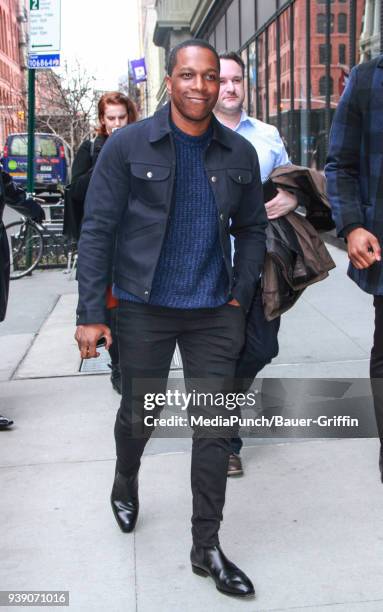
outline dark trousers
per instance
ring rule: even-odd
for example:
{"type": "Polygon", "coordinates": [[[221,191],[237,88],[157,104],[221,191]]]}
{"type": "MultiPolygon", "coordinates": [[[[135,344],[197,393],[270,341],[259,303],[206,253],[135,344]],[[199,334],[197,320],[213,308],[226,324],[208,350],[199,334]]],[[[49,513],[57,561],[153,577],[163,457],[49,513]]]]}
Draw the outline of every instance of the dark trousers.
{"type": "Polygon", "coordinates": [[[375,320],[375,325],[373,345],[371,352],[370,365],[370,371],[371,383],[378,433],[381,442],[383,445],[383,296],[374,296],[375,320]]]}
{"type": "MultiPolygon", "coordinates": [[[[248,391],[254,379],[258,373],[278,355],[279,348],[278,341],[278,335],[281,319],[279,317],[271,321],[267,321],[264,315],[262,300],[261,288],[259,283],[251,307],[246,319],[245,342],[236,366],[235,381],[236,391],[244,393],[248,391]]],[[[243,444],[241,438],[236,437],[231,440],[231,449],[233,453],[239,454],[243,444]]]]}
{"type": "MultiPolygon", "coordinates": [[[[143,427],[143,421],[146,411],[144,407],[144,393],[165,393],[171,361],[177,341],[182,356],[186,388],[187,392],[200,391],[217,393],[232,390],[236,362],[244,341],[245,317],[241,308],[226,305],[213,309],[180,310],[122,301],[118,308],[118,333],[122,379],[122,398],[115,425],[115,434],[117,457],[117,470],[127,476],[134,474],[139,468],[142,454],[152,429],[143,427]],[[136,432],[145,432],[139,437],[136,432]],[[145,378],[144,387],[140,383],[145,378]]],[[[191,483],[193,498],[192,533],[194,543],[198,546],[213,546],[218,544],[218,534],[225,498],[227,468],[230,451],[230,438],[236,431],[227,430],[227,436],[221,431],[213,436],[211,430],[205,431],[203,427],[194,427],[193,436],[191,468],[191,483]]],[[[193,407],[194,414],[213,415],[228,411],[214,405],[205,409],[198,406],[193,407]]]]}

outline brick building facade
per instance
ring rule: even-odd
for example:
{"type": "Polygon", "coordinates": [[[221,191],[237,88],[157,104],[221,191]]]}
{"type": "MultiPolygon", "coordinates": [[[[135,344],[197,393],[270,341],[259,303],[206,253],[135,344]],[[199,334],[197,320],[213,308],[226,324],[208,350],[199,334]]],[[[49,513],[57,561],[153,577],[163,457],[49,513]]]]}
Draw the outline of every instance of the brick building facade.
{"type": "MultiPolygon", "coordinates": [[[[351,68],[356,64],[374,57],[383,49],[381,9],[383,0],[156,0],[157,20],[154,42],[164,48],[166,55],[171,46],[181,38],[193,36],[206,39],[219,51],[235,50],[240,53],[246,66],[245,79],[246,93],[245,108],[249,114],[277,126],[288,148],[292,160],[297,163],[322,169],[326,158],[331,121],[351,68]],[[175,14],[179,15],[178,22],[174,22],[175,14]]],[[[166,98],[163,86],[158,96],[161,103],[166,98]]]]}
{"type": "MultiPolygon", "coordinates": [[[[277,115],[277,53],[280,58],[280,102],[281,112],[289,110],[291,89],[290,70],[291,51],[290,36],[290,12],[286,11],[281,14],[279,22],[279,45],[276,22],[269,27],[268,36],[268,55],[269,113],[271,117],[277,115]]],[[[335,1],[331,3],[330,64],[330,78],[331,106],[335,109],[344,88],[345,77],[349,71],[350,33],[350,2],[335,1]]],[[[325,69],[327,49],[326,40],[326,11],[325,2],[311,2],[310,11],[310,59],[311,81],[311,110],[324,108],[326,94],[325,69]]],[[[303,108],[306,98],[306,13],[307,5],[305,0],[296,0],[293,13],[294,23],[294,44],[293,48],[294,60],[294,88],[295,108],[303,108]]],[[[266,74],[265,49],[265,38],[260,36],[258,49],[259,57],[258,88],[258,99],[264,115],[266,74]]],[[[356,22],[359,26],[358,37],[361,33],[365,0],[356,0],[356,22]]],[[[357,46],[356,64],[359,62],[360,51],[357,46]]]]}

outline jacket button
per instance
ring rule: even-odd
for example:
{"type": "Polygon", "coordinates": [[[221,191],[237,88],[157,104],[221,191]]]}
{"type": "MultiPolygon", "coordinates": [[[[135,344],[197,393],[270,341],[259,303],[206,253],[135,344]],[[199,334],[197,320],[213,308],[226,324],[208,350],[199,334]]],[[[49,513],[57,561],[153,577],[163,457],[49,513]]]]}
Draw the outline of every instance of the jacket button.
{"type": "Polygon", "coordinates": [[[217,177],[216,176],[212,176],[211,179],[211,180],[213,183],[217,182],[217,177]]]}
{"type": "Polygon", "coordinates": [[[221,212],[220,216],[220,220],[223,221],[224,220],[224,216],[221,212]]]}
{"type": "Polygon", "coordinates": [[[242,176],[239,175],[238,177],[238,181],[241,182],[242,182],[242,176]]]}
{"type": "Polygon", "coordinates": [[[152,178],[153,176],[153,174],[150,170],[148,173],[147,171],[147,176],[148,178],[152,178]]]}
{"type": "Polygon", "coordinates": [[[144,293],[144,295],[149,295],[149,291],[147,289],[144,293]]]}

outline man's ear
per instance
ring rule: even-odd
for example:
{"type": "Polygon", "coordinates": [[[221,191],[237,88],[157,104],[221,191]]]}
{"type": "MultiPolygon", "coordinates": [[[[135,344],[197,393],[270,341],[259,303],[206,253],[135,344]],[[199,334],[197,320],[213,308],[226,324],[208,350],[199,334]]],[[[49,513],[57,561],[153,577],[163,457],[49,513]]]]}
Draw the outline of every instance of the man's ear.
{"type": "Polygon", "coordinates": [[[168,75],[166,75],[165,79],[167,92],[169,96],[171,96],[172,90],[172,81],[170,76],[168,75]]]}

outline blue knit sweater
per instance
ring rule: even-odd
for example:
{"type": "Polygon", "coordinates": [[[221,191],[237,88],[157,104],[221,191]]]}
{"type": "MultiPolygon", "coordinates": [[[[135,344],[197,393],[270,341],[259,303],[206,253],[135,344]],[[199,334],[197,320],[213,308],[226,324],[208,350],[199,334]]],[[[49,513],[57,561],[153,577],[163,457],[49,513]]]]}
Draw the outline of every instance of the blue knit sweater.
{"type": "MultiPolygon", "coordinates": [[[[166,234],[153,280],[149,303],[155,305],[184,309],[215,307],[222,305],[228,300],[228,279],[219,239],[217,206],[204,167],[204,155],[212,136],[211,128],[201,136],[189,136],[172,124],[176,155],[176,173],[171,212],[166,234]]],[[[116,297],[130,301],[143,302],[140,298],[124,291],[115,286],[113,292],[116,297]]]]}

